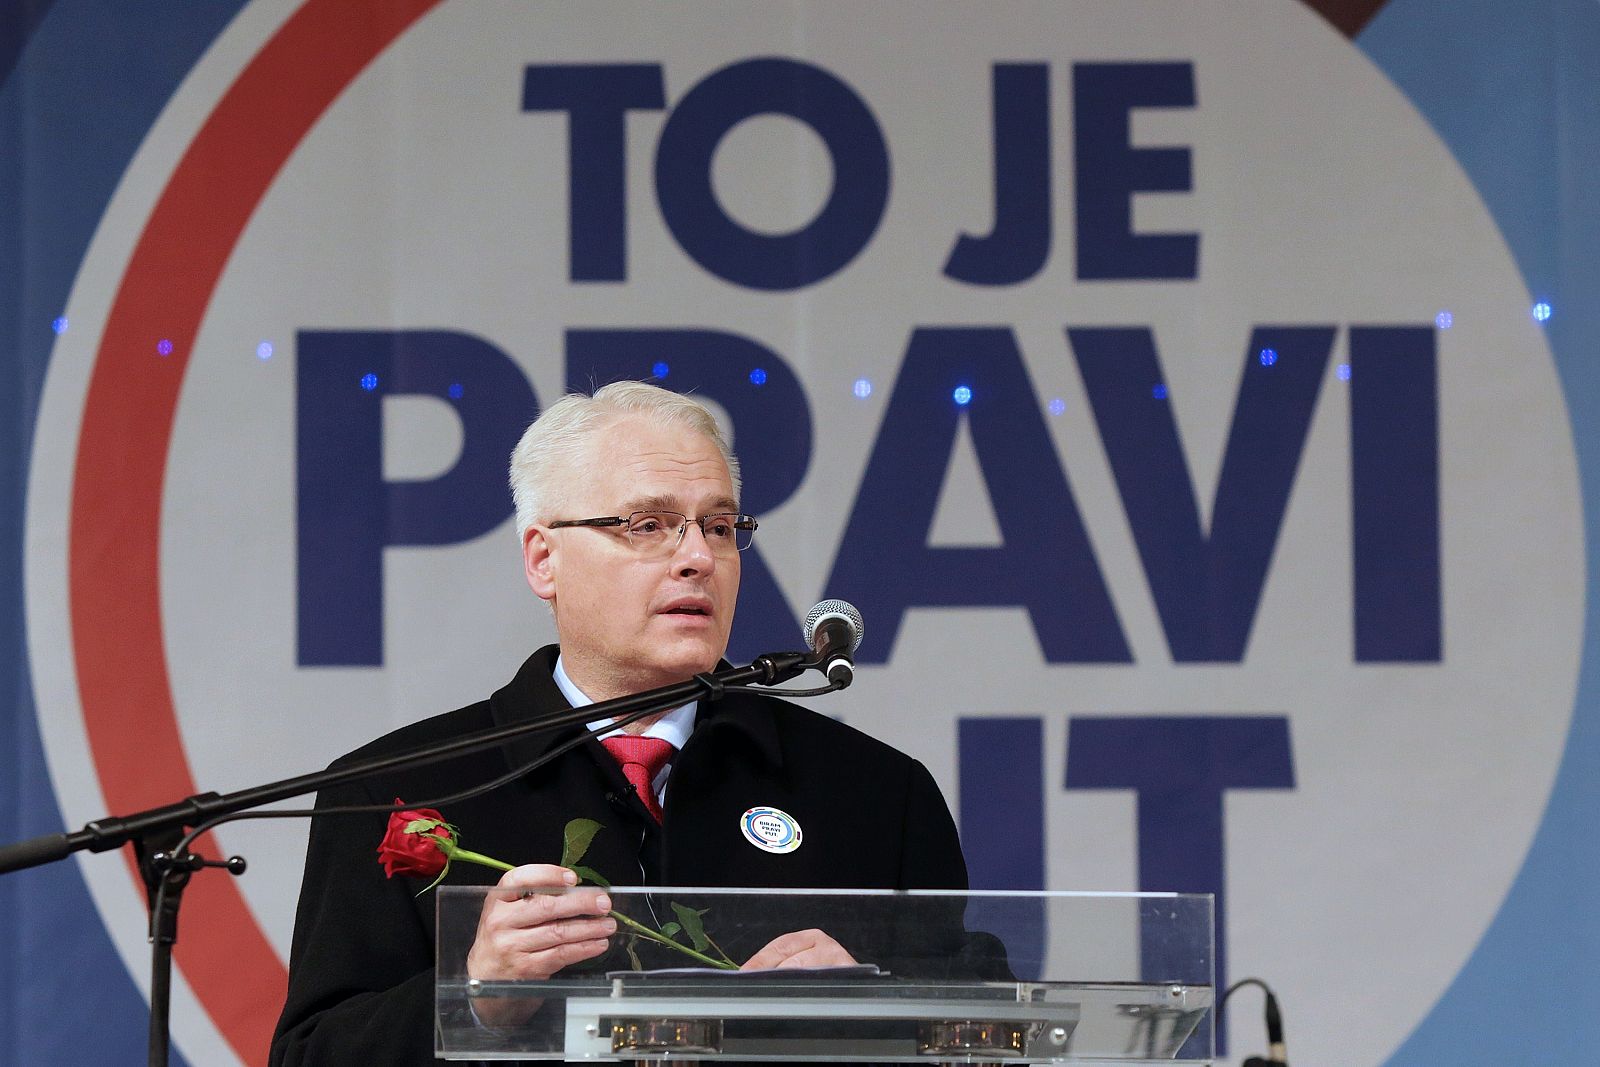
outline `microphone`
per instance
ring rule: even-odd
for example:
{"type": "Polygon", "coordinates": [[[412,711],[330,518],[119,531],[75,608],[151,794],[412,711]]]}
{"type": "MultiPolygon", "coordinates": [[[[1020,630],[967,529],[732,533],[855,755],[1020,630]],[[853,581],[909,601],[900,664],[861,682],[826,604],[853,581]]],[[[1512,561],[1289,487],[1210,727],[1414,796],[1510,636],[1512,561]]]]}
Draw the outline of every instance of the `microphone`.
{"type": "MultiPolygon", "coordinates": [[[[1277,999],[1269,987],[1258,979],[1248,978],[1235,983],[1228,991],[1229,993],[1246,983],[1260,985],[1264,992],[1264,1015],[1269,1047],[1267,1057],[1253,1056],[1243,1060],[1242,1067],[1288,1067],[1288,1063],[1282,1018],[1277,999]]],[[[1224,1004],[1227,996],[1225,992],[1224,1004]]]]}
{"type": "Polygon", "coordinates": [[[1283,1067],[1287,1067],[1287,1056],[1280,1010],[1276,998],[1269,993],[1266,998],[1265,1016],[1269,1045],[1269,1057],[1283,1067]]]}
{"type": "Polygon", "coordinates": [[[819,602],[808,613],[804,628],[804,636],[813,653],[813,659],[808,665],[820,669],[839,690],[848,687],[853,679],[853,654],[864,636],[864,623],[858,610],[847,602],[831,599],[819,602]]]}

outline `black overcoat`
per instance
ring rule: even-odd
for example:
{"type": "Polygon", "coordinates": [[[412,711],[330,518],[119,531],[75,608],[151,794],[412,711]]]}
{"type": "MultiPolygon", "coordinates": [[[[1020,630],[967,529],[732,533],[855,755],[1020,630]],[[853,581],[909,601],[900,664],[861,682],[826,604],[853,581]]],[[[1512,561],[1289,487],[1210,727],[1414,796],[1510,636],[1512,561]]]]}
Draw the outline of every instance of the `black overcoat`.
{"type": "MultiPolygon", "coordinates": [[[[967,875],[950,811],[930,774],[919,762],[848,726],[787,702],[747,691],[730,690],[721,700],[701,703],[695,729],[673,765],[661,827],[648,816],[608,753],[593,739],[508,785],[442,812],[460,830],[463,847],[515,864],[559,861],[565,823],[582,816],[604,825],[583,861],[616,884],[807,888],[966,889],[967,875]],[[785,854],[768,853],[747,842],[739,826],[742,814],[755,806],[779,807],[803,827],[802,847],[785,854]]],[[[288,996],[272,1046],[273,1065],[430,1065],[433,1059],[435,897],[412,879],[387,879],[375,855],[387,821],[382,815],[335,815],[313,821],[292,946],[288,996]]],[[[512,681],[485,701],[404,727],[338,761],[367,758],[564,710],[569,706],[551,675],[559,649],[551,645],[532,654],[512,681]]],[[[426,800],[501,776],[583,729],[535,735],[498,749],[323,792],[318,807],[426,800]]],[[[494,884],[496,871],[462,862],[450,870],[450,884],[494,884]]]]}

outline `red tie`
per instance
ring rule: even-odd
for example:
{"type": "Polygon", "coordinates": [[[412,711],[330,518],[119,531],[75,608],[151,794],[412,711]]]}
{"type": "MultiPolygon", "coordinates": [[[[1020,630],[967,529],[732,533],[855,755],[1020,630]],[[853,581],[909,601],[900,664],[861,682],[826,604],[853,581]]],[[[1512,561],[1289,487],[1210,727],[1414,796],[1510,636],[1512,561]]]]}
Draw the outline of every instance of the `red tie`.
{"type": "Polygon", "coordinates": [[[621,734],[606,737],[601,742],[621,766],[624,776],[634,788],[648,811],[659,824],[664,814],[657,800],[653,784],[655,778],[670,759],[675,750],[671,743],[661,738],[621,734]]]}

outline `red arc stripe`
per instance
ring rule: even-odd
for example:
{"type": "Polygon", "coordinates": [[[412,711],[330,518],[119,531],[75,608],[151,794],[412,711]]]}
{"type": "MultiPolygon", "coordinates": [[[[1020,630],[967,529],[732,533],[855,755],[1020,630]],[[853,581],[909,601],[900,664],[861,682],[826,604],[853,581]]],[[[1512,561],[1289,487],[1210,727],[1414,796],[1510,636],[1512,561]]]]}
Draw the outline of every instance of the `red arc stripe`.
{"type": "MultiPolygon", "coordinates": [[[[161,500],[176,404],[193,345],[231,251],[275,177],[320,116],[368,64],[440,0],[307,0],[276,33],[223,96],[182,158],[145,226],[111,308],[87,394],[74,474],[69,531],[69,599],[79,687],[90,747],[110,809],[126,813],[197,793],[177,724],[164,647],[159,582],[161,500]],[[157,351],[162,340],[171,341],[170,355],[157,351]]],[[[263,1065],[286,984],[286,970],[231,878],[213,871],[191,881],[176,954],[177,964],[225,1039],[245,1062],[263,1065]]],[[[129,856],[129,869],[142,899],[144,890],[129,856]]]]}

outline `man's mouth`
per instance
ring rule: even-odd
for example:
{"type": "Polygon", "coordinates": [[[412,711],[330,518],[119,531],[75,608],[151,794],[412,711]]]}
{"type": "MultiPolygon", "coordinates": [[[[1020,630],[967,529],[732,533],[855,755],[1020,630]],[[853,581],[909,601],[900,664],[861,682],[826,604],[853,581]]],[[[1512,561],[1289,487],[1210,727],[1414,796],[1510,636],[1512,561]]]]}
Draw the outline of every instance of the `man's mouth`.
{"type": "Polygon", "coordinates": [[[709,608],[703,605],[691,603],[671,605],[661,613],[675,615],[688,615],[705,617],[710,616],[711,612],[709,608]]]}

